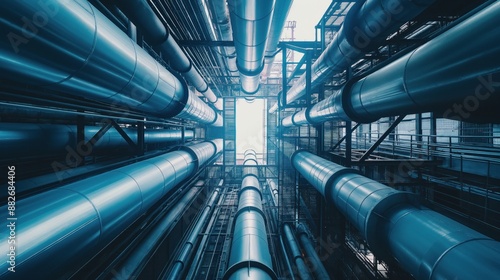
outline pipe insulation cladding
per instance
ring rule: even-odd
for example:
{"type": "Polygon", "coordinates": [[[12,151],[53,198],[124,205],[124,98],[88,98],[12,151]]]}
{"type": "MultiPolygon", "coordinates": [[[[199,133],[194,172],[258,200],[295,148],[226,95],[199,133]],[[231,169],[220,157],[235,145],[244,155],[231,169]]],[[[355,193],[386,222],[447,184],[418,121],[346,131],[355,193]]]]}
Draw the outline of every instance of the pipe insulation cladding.
{"type": "Polygon", "coordinates": [[[219,199],[219,195],[221,191],[221,188],[216,188],[210,197],[205,207],[202,211],[200,216],[183,244],[170,272],[164,279],[170,279],[175,280],[182,279],[183,273],[185,269],[189,267],[192,253],[195,250],[202,231],[210,217],[210,213],[213,213],[214,208],[216,204],[219,199]]]}
{"type": "Polygon", "coordinates": [[[254,94],[258,92],[260,83],[260,75],[264,67],[265,52],[272,19],[275,1],[273,0],[228,0],[228,5],[229,9],[234,42],[237,56],[236,61],[240,76],[242,91],[246,94],[254,94]]]}
{"type": "MultiPolygon", "coordinates": [[[[66,148],[75,146],[77,135],[77,127],[73,125],[39,124],[31,123],[0,123],[0,153],[4,159],[11,158],[42,156],[49,156],[62,155],[68,153],[66,148]]],[[[111,128],[93,145],[92,150],[97,152],[126,147],[129,145],[123,137],[118,132],[115,128],[111,128]]],[[[146,144],[150,144],[165,143],[182,140],[182,131],[169,129],[146,129],[144,133],[144,140],[146,144]]],[[[102,127],[94,126],[85,126],[84,130],[86,144],[102,127]]],[[[124,131],[132,140],[137,141],[137,129],[123,128],[124,131]]],[[[194,139],[194,130],[186,130],[184,136],[186,140],[194,139]]]]}
{"type": "Polygon", "coordinates": [[[159,117],[173,117],[182,113],[183,117],[209,125],[221,125],[218,114],[194,94],[190,93],[186,83],[169,72],[87,1],[81,0],[71,1],[17,1],[0,3],[0,29],[5,30],[6,36],[0,36],[0,70],[3,74],[2,80],[6,86],[24,87],[30,84],[30,91],[36,91],[40,94],[47,94],[52,91],[73,96],[77,98],[85,98],[109,105],[113,108],[120,108],[125,111],[135,110],[159,117]]]}
{"type": "Polygon", "coordinates": [[[500,242],[496,241],[438,213],[418,205],[414,194],[396,190],[361,175],[355,169],[348,169],[305,151],[296,151],[290,158],[295,169],[324,196],[327,202],[334,205],[361,233],[376,256],[387,259],[392,256],[401,266],[405,270],[417,279],[496,279],[500,273],[500,242]]]}
{"type": "MultiPolygon", "coordinates": [[[[216,148],[218,144],[208,141],[193,145],[184,146],[182,150],[171,152],[75,182],[17,201],[16,206],[16,215],[19,223],[16,223],[16,239],[23,243],[16,247],[16,273],[8,272],[9,262],[0,263],[0,278],[16,276],[16,279],[51,278],[63,277],[87,261],[114,239],[178,184],[196,173],[199,168],[221,152],[216,148]]],[[[3,235],[0,239],[2,252],[9,252],[8,236],[3,235]]],[[[7,214],[7,204],[0,209],[7,214]]]]}
{"type": "MultiPolygon", "coordinates": [[[[233,236],[229,260],[227,269],[223,277],[224,280],[259,279],[277,279],[272,267],[272,261],[267,240],[266,226],[264,213],[262,207],[262,197],[261,188],[256,167],[244,167],[242,182],[239,194],[239,202],[237,212],[234,217],[233,236]]],[[[256,164],[256,152],[248,149],[245,153],[245,161],[244,166],[256,164]]]]}
{"type": "Polygon", "coordinates": [[[145,0],[120,0],[115,2],[118,7],[134,22],[145,35],[147,41],[154,45],[159,45],[163,51],[163,53],[170,62],[170,66],[175,70],[179,72],[201,93],[219,110],[222,110],[222,103],[213,92],[200,74],[192,64],[191,60],[187,56],[172,36],[164,25],[145,0]]]}
{"type": "Polygon", "coordinates": [[[480,11],[454,26],[447,31],[377,71],[359,80],[351,80],[340,90],[309,108],[284,119],[281,124],[285,126],[308,124],[318,124],[330,120],[350,120],[360,123],[369,123],[383,117],[405,114],[432,112],[441,117],[472,122],[489,122],[498,123],[498,105],[500,98],[496,92],[500,83],[496,79],[500,73],[500,45],[491,42],[497,42],[500,37],[500,30],[496,27],[500,25],[500,2],[496,1],[480,11]]]}
{"type": "MultiPolygon", "coordinates": [[[[328,77],[344,71],[354,63],[360,59],[368,52],[376,48],[386,39],[389,34],[397,31],[403,23],[412,19],[418,15],[436,1],[434,0],[369,0],[358,2],[352,7],[340,29],[334,36],[331,42],[311,67],[311,88],[313,88],[321,83],[328,77]]],[[[306,94],[306,73],[304,73],[286,93],[286,103],[288,104],[298,99],[306,94]]],[[[278,108],[278,102],[270,108],[269,112],[274,113],[278,108]]],[[[282,92],[278,97],[280,103],[282,99],[282,92]]]]}
{"type": "Polygon", "coordinates": [[[283,233],[290,252],[289,252],[292,259],[296,266],[299,277],[302,280],[312,280],[313,278],[305,262],[301,251],[299,245],[291,228],[289,224],[283,224],[283,233]]]}

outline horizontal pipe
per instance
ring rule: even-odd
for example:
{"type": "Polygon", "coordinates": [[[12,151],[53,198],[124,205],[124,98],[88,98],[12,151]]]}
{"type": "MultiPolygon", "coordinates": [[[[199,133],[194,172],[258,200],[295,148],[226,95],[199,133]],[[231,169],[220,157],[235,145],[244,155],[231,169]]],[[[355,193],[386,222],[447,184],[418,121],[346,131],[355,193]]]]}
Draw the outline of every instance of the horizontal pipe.
{"type": "Polygon", "coordinates": [[[361,123],[368,123],[383,117],[405,114],[432,112],[445,118],[475,122],[498,122],[498,118],[496,105],[500,100],[494,93],[498,83],[494,78],[500,71],[500,47],[488,43],[496,41],[500,33],[493,27],[500,24],[500,20],[497,16],[500,11],[500,3],[495,2],[418,48],[377,71],[357,81],[350,81],[343,89],[336,92],[328,98],[316,104],[306,113],[308,120],[295,123],[299,125],[308,123],[317,124],[330,120],[351,120],[361,123]],[[462,47],[450,52],[457,44],[462,47]],[[482,34],[479,39],[476,34],[482,34]]]}
{"type": "Polygon", "coordinates": [[[296,151],[291,158],[294,168],[302,175],[324,196],[328,203],[333,205],[356,227],[367,242],[374,254],[383,259],[394,258],[401,266],[405,270],[417,279],[495,279],[500,273],[500,242],[496,241],[438,213],[418,205],[414,194],[396,190],[361,175],[356,171],[338,165],[305,151],[296,151]]]}
{"type": "MultiPolygon", "coordinates": [[[[193,66],[190,60],[171,35],[158,17],[145,0],[123,0],[121,1],[116,1],[117,6],[134,22],[145,35],[147,41],[153,45],[160,45],[164,55],[170,62],[170,66],[175,70],[183,74],[187,81],[191,84],[208,99],[208,101],[219,107],[221,103],[217,102],[217,98],[198,71],[193,66]]],[[[218,110],[223,109],[220,106],[218,110]]]]}
{"type": "MultiPolygon", "coordinates": [[[[17,1],[9,4],[2,2],[0,11],[2,19],[0,26],[8,34],[0,38],[0,69],[3,74],[3,80],[11,86],[21,87],[26,85],[35,86],[31,90],[41,94],[55,92],[92,100],[125,110],[135,110],[159,117],[172,117],[177,115],[188,105],[197,102],[189,100],[189,90],[186,84],[164,68],[145,51],[128,37],[87,1],[77,0],[73,1],[17,1]]],[[[185,110],[192,114],[183,114],[187,118],[195,118],[206,113],[193,110],[213,110],[209,107],[196,106],[185,110]]],[[[215,119],[203,120],[207,125],[216,120],[215,119]]]]}
{"type": "MultiPolygon", "coordinates": [[[[69,150],[74,150],[77,137],[77,127],[73,125],[39,124],[31,123],[0,123],[0,153],[4,159],[11,158],[42,156],[53,156],[67,154],[69,150]]],[[[151,144],[164,143],[182,140],[182,134],[181,130],[162,129],[146,129],[144,135],[144,140],[146,144],[151,144]]],[[[98,152],[129,145],[118,132],[114,128],[110,128],[92,147],[92,151],[98,152]]],[[[95,126],[85,126],[84,130],[86,143],[99,131],[101,127],[95,126]]],[[[137,141],[137,133],[136,129],[123,128],[126,134],[133,140],[137,141]]],[[[186,130],[184,136],[186,140],[193,139],[194,135],[194,131],[190,130],[186,130]]],[[[91,154],[86,149],[85,154],[91,154]]]]}
{"type": "Polygon", "coordinates": [[[161,219],[140,242],[128,255],[129,256],[120,266],[116,268],[116,275],[139,276],[149,260],[153,255],[160,243],[172,229],[189,206],[202,189],[202,187],[191,187],[180,199],[161,219]]]}
{"type": "MultiPolygon", "coordinates": [[[[222,279],[277,279],[272,267],[272,261],[267,240],[266,224],[264,214],[262,207],[262,198],[261,187],[258,178],[258,173],[251,173],[254,167],[243,167],[244,171],[247,175],[242,180],[239,196],[238,210],[234,217],[233,236],[228,265],[228,267],[222,279]]],[[[245,153],[245,161],[244,165],[254,165],[255,151],[248,149],[245,153]]]]}
{"type": "Polygon", "coordinates": [[[284,234],[285,235],[288,246],[290,249],[290,253],[292,257],[297,268],[297,269],[300,279],[305,280],[313,279],[302,257],[302,254],[299,247],[294,235],[293,232],[288,224],[284,224],[283,228],[284,234]]]}
{"type": "Polygon", "coordinates": [[[297,233],[299,237],[299,241],[301,246],[304,250],[307,257],[312,266],[311,270],[314,275],[315,279],[321,279],[328,280],[330,279],[329,275],[319,257],[313,245],[303,224],[299,224],[297,228],[297,233]]]}
{"type": "MultiPolygon", "coordinates": [[[[16,278],[33,278],[35,270],[37,278],[55,278],[87,260],[108,244],[164,196],[182,181],[196,173],[197,167],[207,163],[208,157],[196,157],[202,147],[215,150],[215,144],[203,143],[187,146],[182,150],[172,152],[110,171],[29,197],[16,201],[16,217],[20,222],[16,224],[16,239],[26,245],[15,246],[16,264],[16,278]]],[[[4,261],[0,266],[0,277],[15,276],[8,269],[9,263],[4,261]]],[[[7,236],[2,236],[1,252],[10,252],[7,236]]],[[[0,209],[7,214],[7,204],[0,209]]]]}
{"type": "MultiPolygon", "coordinates": [[[[311,86],[312,88],[318,85],[328,77],[341,72],[345,70],[358,60],[363,58],[364,54],[374,49],[384,41],[390,33],[396,32],[403,23],[415,17],[432,4],[436,0],[402,0],[398,1],[390,0],[368,0],[364,2],[359,2],[351,8],[339,31],[335,34],[331,42],[311,67],[311,86]]],[[[306,94],[306,74],[303,74],[286,94],[286,103],[288,104],[298,99],[306,94]]],[[[277,103],[270,108],[269,112],[273,113],[279,108],[277,103]]],[[[281,93],[276,100],[282,100],[281,93]]]]}
{"type": "Polygon", "coordinates": [[[264,66],[264,55],[271,23],[275,1],[273,0],[263,1],[241,0],[229,0],[228,3],[229,10],[234,42],[237,56],[236,61],[240,76],[242,91],[246,94],[255,94],[259,91],[260,75],[264,66]]]}
{"type": "Polygon", "coordinates": [[[166,279],[170,279],[174,280],[181,279],[183,274],[184,269],[189,266],[189,260],[193,250],[195,250],[196,245],[198,242],[199,236],[208,219],[211,212],[213,212],[213,209],[219,197],[219,194],[221,190],[218,188],[213,192],[201,214],[196,224],[191,231],[184,244],[178,256],[170,273],[166,279]]]}

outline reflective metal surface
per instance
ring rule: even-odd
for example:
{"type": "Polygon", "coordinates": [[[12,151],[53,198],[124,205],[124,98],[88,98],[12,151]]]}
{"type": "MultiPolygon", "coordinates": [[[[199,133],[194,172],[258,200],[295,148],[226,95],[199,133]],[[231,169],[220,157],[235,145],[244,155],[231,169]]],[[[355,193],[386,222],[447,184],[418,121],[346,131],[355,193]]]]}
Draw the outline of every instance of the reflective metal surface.
{"type": "Polygon", "coordinates": [[[330,278],[322,262],[315,249],[315,247],[309,238],[308,234],[303,224],[299,224],[296,229],[301,247],[305,250],[305,254],[308,259],[312,264],[313,269],[310,270],[314,275],[315,279],[322,279],[329,280],[330,278]]]}
{"type": "MultiPolygon", "coordinates": [[[[31,17],[42,9],[49,18],[44,22],[43,31],[35,27],[37,31],[17,44],[8,36],[3,36],[0,40],[0,68],[6,81],[30,84],[41,93],[51,89],[61,93],[95,100],[117,106],[139,110],[155,116],[170,117],[177,115],[184,107],[184,103],[188,97],[188,90],[186,86],[159,64],[144,50],[136,44],[96,9],[86,1],[78,0],[77,1],[47,2],[18,1],[12,4],[2,5],[0,27],[13,36],[26,33],[22,18],[31,17]]],[[[197,120],[200,115],[183,114],[184,117],[197,120]]]]}
{"type": "Polygon", "coordinates": [[[228,4],[234,41],[237,55],[236,60],[242,83],[242,91],[247,94],[253,94],[257,92],[259,87],[259,78],[264,66],[264,57],[274,6],[274,0],[229,0],[228,4]]]}
{"type": "Polygon", "coordinates": [[[192,65],[190,60],[169,33],[167,29],[153,11],[147,2],[143,0],[125,0],[115,2],[120,8],[139,28],[145,35],[147,41],[154,45],[160,45],[166,58],[170,61],[170,66],[175,70],[181,72],[186,79],[192,85],[200,92],[207,97],[208,101],[214,104],[218,110],[222,109],[220,102],[216,102],[217,98],[198,71],[192,65]]]}
{"type": "Polygon", "coordinates": [[[211,212],[213,212],[213,209],[219,197],[220,189],[216,188],[208,200],[207,204],[205,207],[196,224],[193,228],[186,240],[178,257],[174,262],[173,268],[167,278],[168,279],[176,280],[182,278],[182,274],[184,269],[189,266],[189,261],[191,253],[195,248],[196,244],[201,232],[207,221],[211,212]]]}
{"type": "MultiPolygon", "coordinates": [[[[333,74],[341,72],[358,60],[366,53],[384,41],[389,33],[395,32],[403,23],[415,17],[432,4],[436,0],[425,0],[421,1],[403,0],[399,1],[387,0],[369,0],[357,4],[350,10],[343,24],[340,29],[334,36],[331,42],[312,66],[311,85],[314,87],[333,74]]],[[[299,98],[305,94],[306,74],[303,74],[287,93],[286,99],[287,104],[299,98]]],[[[274,104],[268,112],[273,113],[278,109],[278,105],[274,104]]],[[[281,100],[281,93],[278,99],[281,100]]]]}
{"type": "MultiPolygon", "coordinates": [[[[175,187],[178,183],[194,174],[197,162],[202,160],[185,151],[175,151],[154,158],[139,162],[104,173],[17,201],[18,208],[17,217],[22,222],[17,225],[16,230],[18,240],[23,240],[23,246],[17,247],[16,255],[19,261],[16,265],[16,277],[27,279],[32,278],[35,270],[38,278],[50,278],[61,273],[61,269],[75,268],[72,266],[81,264],[105,246],[145,212],[164,195],[175,187]]],[[[207,142],[190,146],[192,150],[206,150],[207,142]]],[[[2,236],[1,251],[8,252],[7,236],[2,236]]],[[[1,269],[0,276],[10,273],[7,269],[8,262],[0,264],[1,269]]],[[[7,212],[7,205],[0,209],[7,212]]],[[[208,144],[215,152],[214,144],[208,144]]]]}
{"type": "Polygon", "coordinates": [[[336,206],[339,210],[360,232],[367,241],[375,255],[385,257],[392,256],[408,272],[417,279],[454,279],[464,277],[464,279],[495,279],[500,273],[500,243],[442,215],[418,205],[412,194],[399,191],[357,174],[350,170],[321,158],[305,151],[298,151],[292,157],[292,164],[314,187],[323,194],[328,202],[336,206]]]}
{"type": "Polygon", "coordinates": [[[313,279],[302,257],[302,253],[296,240],[294,234],[292,230],[288,224],[283,224],[283,232],[285,236],[287,243],[288,247],[290,250],[290,254],[294,262],[295,262],[300,279],[305,280],[313,279]]]}
{"type": "MultiPolygon", "coordinates": [[[[77,131],[76,126],[72,125],[40,124],[18,123],[0,123],[0,153],[4,159],[13,158],[39,156],[53,156],[66,154],[72,150],[76,152],[75,144],[77,131]]],[[[92,152],[101,152],[128,146],[128,144],[118,132],[114,128],[110,128],[92,147],[92,152]]],[[[144,141],[148,144],[172,142],[182,140],[181,130],[155,129],[145,129],[144,141]]],[[[100,127],[92,126],[85,126],[85,140],[88,141],[99,131],[100,127]]],[[[130,129],[124,128],[125,133],[135,142],[137,139],[137,133],[135,129],[130,129]]],[[[192,139],[194,136],[194,131],[190,130],[185,130],[185,139],[192,139]]]]}
{"type": "Polygon", "coordinates": [[[293,2],[293,0],[276,0],[273,15],[271,22],[271,26],[265,50],[265,66],[263,72],[262,79],[265,80],[269,76],[275,57],[277,51],[277,47],[290,9],[293,2]]]}
{"type": "MultiPolygon", "coordinates": [[[[473,122],[498,122],[498,112],[496,104],[500,101],[500,97],[492,93],[492,88],[496,83],[493,77],[500,72],[500,48],[498,44],[488,44],[497,40],[500,34],[493,26],[500,25],[500,3],[496,2],[406,55],[375,72],[346,86],[328,98],[316,104],[305,114],[309,118],[308,122],[293,119],[292,125],[298,125],[307,123],[316,124],[331,120],[351,120],[361,123],[370,123],[382,117],[416,113],[433,112],[442,117],[473,122]],[[455,46],[461,46],[457,52],[448,52],[455,46]],[[481,34],[479,39],[476,34],[481,34]]],[[[291,125],[288,119],[284,124],[291,125]]]]}
{"type": "Polygon", "coordinates": [[[218,113],[217,113],[199,98],[193,92],[189,91],[187,102],[183,109],[176,117],[183,118],[188,118],[197,122],[205,124],[210,125],[221,127],[223,123],[222,116],[218,113]]]}
{"type": "MultiPolygon", "coordinates": [[[[267,240],[266,225],[262,208],[262,197],[258,174],[253,174],[249,173],[242,179],[241,189],[239,195],[238,211],[235,215],[233,229],[233,236],[228,267],[222,279],[277,279],[272,267],[272,261],[267,240]]],[[[245,155],[245,161],[254,162],[255,151],[246,150],[245,155]]],[[[243,169],[251,168],[250,166],[243,169]]]]}

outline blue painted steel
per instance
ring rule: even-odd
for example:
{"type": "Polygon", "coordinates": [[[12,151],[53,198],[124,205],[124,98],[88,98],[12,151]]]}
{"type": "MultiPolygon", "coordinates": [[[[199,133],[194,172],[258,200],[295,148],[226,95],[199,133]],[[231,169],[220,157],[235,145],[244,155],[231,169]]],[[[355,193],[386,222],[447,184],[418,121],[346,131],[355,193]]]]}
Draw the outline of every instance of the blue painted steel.
{"type": "Polygon", "coordinates": [[[88,2],[83,0],[74,1],[16,1],[11,3],[1,2],[0,17],[0,28],[9,35],[0,38],[0,68],[4,80],[22,85],[27,84],[37,87],[42,94],[51,91],[90,99],[127,109],[138,110],[158,117],[174,117],[184,110],[184,117],[210,124],[215,122],[216,118],[206,112],[213,111],[207,104],[196,106],[193,96],[189,98],[189,90],[186,84],[169,72],[88,2]],[[25,24],[22,19],[30,19],[38,14],[43,21],[43,27],[25,24]]]}
{"type": "Polygon", "coordinates": [[[179,220],[189,206],[201,191],[202,187],[195,187],[190,188],[180,199],[161,219],[149,232],[141,241],[128,255],[128,256],[119,267],[116,268],[116,275],[126,275],[132,278],[132,276],[139,276],[150,258],[154,253],[156,251],[159,244],[169,233],[179,220]]]}
{"type": "Polygon", "coordinates": [[[500,273],[500,243],[438,213],[420,206],[415,201],[413,194],[399,191],[367,178],[350,169],[345,168],[305,151],[296,151],[291,159],[294,168],[310,182],[317,190],[323,194],[328,202],[336,206],[359,231],[367,241],[372,251],[378,256],[384,258],[392,257],[398,261],[403,268],[417,279],[454,279],[458,278],[471,279],[496,279],[500,273]]]}
{"type": "MultiPolygon", "coordinates": [[[[272,261],[267,240],[266,226],[262,206],[262,200],[261,187],[256,173],[243,170],[248,175],[243,178],[239,195],[239,201],[238,210],[234,218],[233,237],[229,259],[228,268],[224,275],[223,279],[227,280],[256,279],[277,279],[272,267],[272,261]]],[[[245,154],[245,159],[255,156],[255,151],[247,151],[245,154]]],[[[244,169],[254,170],[251,167],[244,167],[244,169]]],[[[253,159],[250,161],[253,166],[253,159]]]]}
{"type": "MultiPolygon", "coordinates": [[[[17,259],[15,277],[27,279],[35,278],[53,278],[68,268],[87,260],[115,238],[179,183],[195,173],[198,165],[206,164],[207,157],[196,158],[196,152],[202,147],[215,149],[213,144],[201,143],[187,147],[192,151],[176,151],[120,168],[17,201],[16,216],[20,222],[16,226],[16,237],[23,245],[17,247],[16,255],[17,259]]],[[[12,276],[7,269],[8,263],[3,261],[0,265],[0,277],[12,276]]],[[[0,248],[4,252],[8,252],[7,236],[2,236],[0,248]]],[[[7,214],[7,205],[0,209],[7,214]]]]}
{"type": "Polygon", "coordinates": [[[160,45],[163,51],[163,55],[169,60],[171,66],[174,70],[178,71],[200,92],[206,97],[209,102],[213,103],[218,110],[222,110],[222,102],[218,99],[197,70],[193,67],[191,62],[184,52],[170,34],[159,18],[157,16],[146,1],[142,0],[125,0],[115,2],[120,8],[140,29],[145,35],[147,41],[154,45],[160,45]]]}
{"type": "MultiPolygon", "coordinates": [[[[38,124],[20,123],[0,123],[0,153],[4,159],[10,158],[29,157],[67,154],[69,148],[74,149],[77,131],[76,126],[72,125],[38,124]]],[[[182,140],[181,130],[159,129],[146,129],[144,139],[146,144],[164,143],[182,140]]],[[[129,145],[114,128],[110,128],[93,146],[93,151],[98,152],[129,145]]],[[[94,126],[85,126],[85,137],[87,141],[99,131],[100,127],[94,126]]],[[[137,133],[135,129],[129,129],[125,128],[123,129],[132,140],[136,141],[137,137],[137,133]]],[[[186,130],[184,135],[186,140],[194,138],[194,131],[190,130],[186,130]]]]}
{"type": "Polygon", "coordinates": [[[310,239],[305,227],[303,224],[298,224],[296,231],[302,248],[303,248],[308,259],[311,264],[312,268],[311,270],[315,277],[315,279],[329,280],[330,278],[320,258],[317,253],[313,244],[310,239]]]}
{"type": "Polygon", "coordinates": [[[500,2],[495,2],[447,31],[411,52],[377,71],[357,81],[352,79],[345,87],[326,99],[317,103],[307,111],[301,111],[309,118],[293,119],[293,124],[288,120],[282,122],[285,126],[308,124],[317,124],[330,120],[351,120],[361,123],[370,123],[382,117],[416,113],[433,112],[442,117],[473,122],[498,122],[498,112],[496,104],[500,101],[498,96],[493,94],[495,82],[494,78],[500,71],[500,45],[489,43],[498,41],[500,33],[496,26],[500,25],[500,2]],[[458,50],[455,46],[461,46],[458,50]]]}
{"type": "MultiPolygon", "coordinates": [[[[368,51],[372,50],[383,42],[390,33],[397,31],[403,23],[415,17],[432,4],[436,0],[424,0],[420,1],[410,0],[369,0],[362,2],[358,2],[349,12],[339,31],[334,36],[331,42],[312,66],[311,71],[311,84],[313,88],[318,85],[328,77],[346,70],[352,64],[361,58],[368,51]]],[[[306,92],[306,74],[303,74],[287,93],[286,100],[287,104],[303,96],[306,92]]],[[[273,113],[279,108],[277,103],[270,108],[269,112],[273,113]]],[[[277,99],[281,101],[281,93],[277,99]]]]}
{"type": "Polygon", "coordinates": [[[254,94],[258,91],[260,75],[264,66],[264,58],[266,47],[275,1],[273,0],[229,0],[228,5],[229,9],[234,42],[237,56],[236,61],[240,76],[242,91],[247,94],[254,94]]]}
{"type": "Polygon", "coordinates": [[[298,273],[300,277],[300,279],[305,280],[309,280],[313,279],[313,278],[306,265],[302,256],[302,253],[300,249],[294,234],[292,230],[288,224],[283,224],[283,232],[287,242],[290,253],[297,268],[298,273]]]}
{"type": "Polygon", "coordinates": [[[172,269],[170,273],[166,279],[170,279],[174,280],[181,279],[184,269],[189,266],[189,260],[192,252],[197,245],[197,241],[203,228],[207,221],[211,212],[213,212],[214,207],[219,197],[220,190],[218,187],[212,194],[208,201],[199,218],[195,226],[191,231],[184,244],[178,257],[175,261],[172,269]]]}

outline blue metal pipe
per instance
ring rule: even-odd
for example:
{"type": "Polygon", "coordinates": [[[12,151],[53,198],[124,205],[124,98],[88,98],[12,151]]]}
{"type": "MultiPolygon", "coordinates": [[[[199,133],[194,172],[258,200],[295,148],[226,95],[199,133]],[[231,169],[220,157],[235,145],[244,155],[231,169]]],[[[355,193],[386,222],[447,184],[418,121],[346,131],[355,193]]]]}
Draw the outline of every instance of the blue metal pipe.
{"type": "Polygon", "coordinates": [[[298,244],[295,238],[295,236],[292,230],[288,224],[284,224],[283,229],[290,253],[297,268],[300,279],[305,280],[309,280],[313,279],[313,278],[306,265],[303,258],[298,244]]]}
{"type": "Polygon", "coordinates": [[[11,3],[1,2],[0,17],[0,28],[8,34],[0,38],[0,70],[3,74],[4,81],[20,86],[28,84],[38,93],[55,92],[93,100],[126,110],[136,110],[159,117],[173,117],[184,111],[183,117],[199,121],[205,124],[219,125],[215,113],[206,115],[212,109],[192,94],[185,83],[169,72],[89,3],[83,0],[72,1],[16,1],[11,3]]]}
{"type": "MultiPolygon", "coordinates": [[[[49,155],[54,156],[68,153],[67,148],[73,148],[75,146],[77,130],[75,125],[38,124],[26,123],[0,123],[0,153],[4,159],[11,158],[43,156],[49,155]]],[[[144,142],[148,144],[164,143],[182,140],[182,132],[179,130],[163,129],[145,129],[144,142]]],[[[110,128],[93,146],[93,151],[102,151],[114,148],[127,146],[128,144],[118,132],[114,128],[110,128]]],[[[89,141],[91,137],[99,131],[100,127],[94,126],[85,126],[85,140],[89,141]]],[[[137,140],[137,133],[136,129],[131,129],[123,128],[127,135],[133,140],[137,140]]],[[[194,131],[190,130],[186,130],[184,136],[186,140],[194,138],[194,131]]]]}
{"type": "Polygon", "coordinates": [[[125,275],[129,278],[138,277],[141,273],[149,260],[153,255],[159,244],[177,223],[180,218],[186,211],[194,199],[200,192],[203,186],[199,187],[194,186],[190,188],[168,212],[140,242],[128,255],[129,256],[120,266],[116,268],[117,275],[125,275]]]}
{"type": "MultiPolygon", "coordinates": [[[[340,73],[362,58],[364,54],[372,50],[383,42],[389,34],[396,31],[405,22],[415,17],[432,4],[436,0],[401,0],[397,1],[391,0],[368,0],[363,2],[359,2],[352,7],[340,29],[334,36],[331,42],[312,66],[311,71],[311,84],[313,88],[318,85],[333,74],[340,73]]],[[[303,74],[286,94],[286,99],[287,105],[306,94],[306,74],[303,74]]],[[[279,108],[277,103],[270,108],[269,112],[273,113],[279,108]]],[[[277,100],[282,100],[281,93],[277,100]]]]}
{"type": "Polygon", "coordinates": [[[290,9],[293,3],[293,0],[276,0],[271,25],[265,51],[265,64],[263,72],[262,77],[263,82],[265,82],[271,73],[272,65],[274,61],[277,50],[278,45],[290,9]]]}
{"type": "MultiPolygon", "coordinates": [[[[498,83],[494,78],[500,71],[500,47],[490,42],[497,42],[500,34],[496,26],[500,25],[500,3],[497,1],[463,21],[439,36],[377,71],[361,79],[348,82],[343,89],[339,90],[328,98],[301,112],[306,117],[294,119],[294,125],[317,124],[330,120],[351,120],[361,123],[369,123],[383,117],[405,114],[432,112],[445,118],[475,122],[498,122],[498,112],[496,104],[500,101],[495,93],[498,83]],[[459,50],[453,47],[460,45],[459,50]]],[[[291,123],[283,121],[288,127],[291,123]]]]}
{"type": "Polygon", "coordinates": [[[236,61],[240,76],[242,91],[247,94],[255,94],[259,90],[260,76],[264,66],[264,59],[267,41],[272,19],[275,0],[229,0],[228,3],[235,47],[237,56],[236,61]]]}
{"type": "MultiPolygon", "coordinates": [[[[277,279],[272,267],[272,261],[268,245],[264,213],[262,209],[262,196],[260,184],[258,178],[258,173],[250,173],[253,167],[243,167],[245,175],[243,178],[239,195],[239,203],[237,212],[235,218],[233,236],[230,255],[228,264],[228,268],[224,275],[223,279],[227,280],[246,279],[277,279]]],[[[254,165],[253,159],[248,157],[255,157],[256,153],[252,151],[245,155],[245,159],[249,159],[244,165],[254,165]]]]}
{"type": "Polygon", "coordinates": [[[120,1],[116,1],[117,6],[134,22],[145,35],[147,41],[154,45],[160,45],[164,51],[163,53],[170,62],[171,67],[175,70],[183,74],[184,77],[215,106],[218,110],[222,110],[222,103],[215,95],[198,71],[193,66],[191,61],[173,38],[167,29],[145,0],[124,0],[120,1]]]}
{"type": "Polygon", "coordinates": [[[199,236],[208,219],[211,212],[213,212],[213,209],[219,197],[220,190],[218,187],[212,194],[208,201],[199,218],[196,224],[190,233],[182,247],[181,251],[178,256],[171,271],[166,279],[170,279],[174,280],[181,279],[184,269],[189,266],[189,260],[193,250],[194,250],[197,245],[199,236]]]}
{"type": "Polygon", "coordinates": [[[418,205],[414,194],[399,191],[362,176],[352,169],[345,168],[305,151],[296,151],[291,158],[294,168],[302,175],[323,195],[328,202],[336,206],[339,210],[360,232],[366,240],[374,254],[382,258],[393,257],[403,268],[417,279],[496,279],[500,273],[500,242],[496,241],[438,213],[418,205]]]}
{"type": "MultiPolygon", "coordinates": [[[[211,149],[215,155],[215,144],[204,142],[199,144],[187,146],[182,150],[172,152],[110,171],[17,201],[16,210],[16,240],[20,242],[19,246],[15,245],[16,263],[16,274],[7,270],[10,264],[6,262],[0,264],[0,278],[16,276],[16,279],[53,278],[63,273],[64,269],[73,268],[87,260],[108,244],[178,184],[195,173],[198,167],[206,163],[210,158],[203,155],[202,149],[211,149]]],[[[9,252],[8,236],[2,236],[1,252],[9,252]]],[[[7,214],[7,204],[0,209],[7,214]]]]}
{"type": "Polygon", "coordinates": [[[306,256],[311,264],[312,267],[311,270],[315,277],[315,279],[320,279],[327,280],[331,279],[315,249],[303,224],[299,224],[296,230],[299,237],[299,240],[302,248],[304,249],[306,256]]]}

